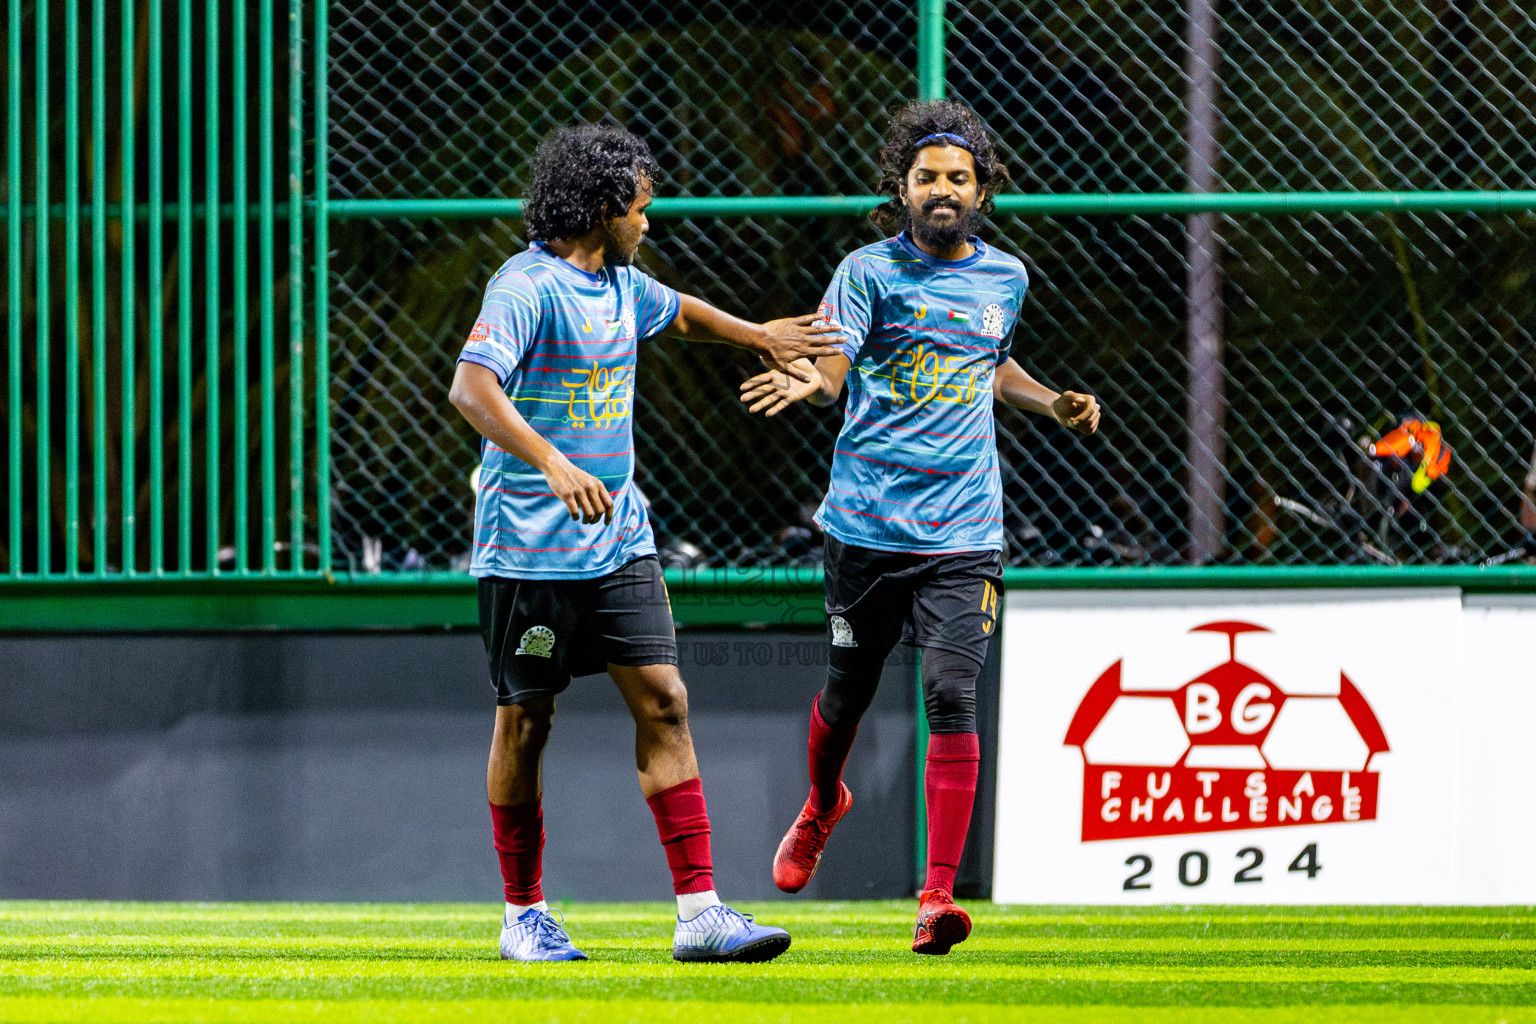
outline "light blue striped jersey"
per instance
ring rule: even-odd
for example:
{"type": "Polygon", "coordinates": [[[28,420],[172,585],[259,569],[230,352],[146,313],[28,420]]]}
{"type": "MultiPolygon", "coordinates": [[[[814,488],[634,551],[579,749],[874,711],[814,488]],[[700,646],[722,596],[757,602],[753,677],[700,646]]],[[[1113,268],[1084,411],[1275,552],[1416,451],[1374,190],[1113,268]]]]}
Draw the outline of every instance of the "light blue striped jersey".
{"type": "Polygon", "coordinates": [[[529,424],[577,466],[599,478],[614,497],[614,521],[589,525],[571,519],[563,502],[552,494],[541,471],[482,439],[482,463],[476,500],[471,575],[539,579],[584,579],[606,575],[633,558],[656,552],[651,526],[634,486],[633,397],[638,340],[658,334],[675,320],[680,305],[677,293],[632,266],[610,266],[590,275],[537,244],[506,261],[490,280],[478,319],[459,358],[494,370],[512,402],[529,424]]]}
{"type": "Polygon", "coordinates": [[[837,440],[828,492],[815,517],[824,530],[846,544],[886,551],[933,553],[1003,549],[1003,529],[992,389],[995,367],[1006,361],[1029,280],[1022,262],[971,237],[976,252],[965,260],[943,262],[923,252],[904,234],[859,249],[841,261],[820,310],[845,328],[844,352],[851,362],[844,422],[837,440]]]}

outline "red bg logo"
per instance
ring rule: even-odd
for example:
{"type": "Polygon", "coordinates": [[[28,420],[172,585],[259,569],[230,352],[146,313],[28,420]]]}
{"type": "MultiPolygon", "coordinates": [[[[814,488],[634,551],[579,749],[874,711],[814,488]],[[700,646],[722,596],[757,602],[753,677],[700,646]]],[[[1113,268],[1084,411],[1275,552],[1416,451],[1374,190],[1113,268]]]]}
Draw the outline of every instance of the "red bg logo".
{"type": "Polygon", "coordinates": [[[1173,691],[1122,690],[1120,660],[1108,668],[1086,693],[1069,726],[1064,745],[1080,747],[1084,760],[1082,840],[1091,841],[1375,819],[1379,776],[1368,768],[1373,755],[1390,750],[1383,731],[1365,698],[1341,670],[1338,696],[1293,695],[1236,658],[1237,639],[1244,633],[1270,632],[1260,625],[1223,621],[1199,626],[1190,632],[1225,633],[1229,640],[1229,659],[1173,691]]]}

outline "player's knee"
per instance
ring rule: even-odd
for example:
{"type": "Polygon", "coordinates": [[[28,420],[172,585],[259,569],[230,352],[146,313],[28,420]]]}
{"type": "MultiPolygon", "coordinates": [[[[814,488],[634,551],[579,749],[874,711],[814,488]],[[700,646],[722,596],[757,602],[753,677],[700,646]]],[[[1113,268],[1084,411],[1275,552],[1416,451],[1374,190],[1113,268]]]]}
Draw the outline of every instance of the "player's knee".
{"type": "Polygon", "coordinates": [[[642,708],[642,717],[653,726],[661,728],[676,728],[686,725],[688,716],[688,698],[686,688],[679,674],[673,672],[659,677],[647,691],[642,708]]]}
{"type": "Polygon", "coordinates": [[[833,729],[846,729],[857,725],[871,702],[873,696],[857,697],[829,686],[821,694],[817,704],[822,720],[833,729]]]}
{"type": "Polygon", "coordinates": [[[551,732],[555,703],[551,697],[499,708],[496,725],[496,740],[499,744],[518,750],[542,750],[551,732]]]}
{"type": "Polygon", "coordinates": [[[823,721],[832,729],[845,729],[857,725],[872,703],[879,681],[880,667],[863,664],[841,665],[835,662],[829,669],[828,681],[818,700],[818,707],[823,721]]]}
{"type": "Polygon", "coordinates": [[[980,666],[972,659],[954,652],[929,649],[924,651],[924,702],[931,732],[939,733],[977,732],[976,705],[976,681],[980,666]]]}
{"type": "Polygon", "coordinates": [[[925,688],[924,702],[931,732],[938,733],[977,733],[976,704],[974,684],[968,685],[952,680],[948,680],[925,688]]]}

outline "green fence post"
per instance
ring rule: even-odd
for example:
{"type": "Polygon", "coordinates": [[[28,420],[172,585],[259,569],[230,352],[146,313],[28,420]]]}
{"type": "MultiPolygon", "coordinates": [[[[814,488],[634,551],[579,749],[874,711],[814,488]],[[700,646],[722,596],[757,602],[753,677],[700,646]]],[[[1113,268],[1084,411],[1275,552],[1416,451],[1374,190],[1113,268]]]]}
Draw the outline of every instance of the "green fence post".
{"type": "Polygon", "coordinates": [[[248,266],[247,115],[247,9],[245,0],[231,0],[232,104],[231,130],[232,198],[234,213],[231,225],[232,242],[231,279],[233,438],[233,516],[232,525],[235,553],[235,572],[243,576],[249,572],[249,512],[248,307],[249,291],[248,266]]]}
{"type": "Polygon", "coordinates": [[[52,116],[49,106],[48,71],[48,4],[40,3],[35,6],[36,54],[36,218],[34,222],[36,255],[36,371],[37,546],[38,574],[47,577],[51,569],[50,457],[51,453],[50,352],[50,253],[51,225],[49,217],[49,146],[48,129],[52,116]]]}
{"type": "Polygon", "coordinates": [[[178,365],[177,526],[178,568],[183,575],[191,572],[192,528],[191,502],[192,418],[193,229],[192,182],[192,60],[193,40],[191,0],[178,0],[178,183],[177,283],[178,287],[177,353],[178,365]]]}
{"type": "Polygon", "coordinates": [[[9,512],[8,552],[10,576],[21,577],[23,565],[22,463],[22,279],[23,247],[21,190],[22,186],[21,109],[22,75],[21,52],[22,17],[20,0],[9,0],[8,60],[7,221],[8,394],[9,512]]]}
{"type": "MultiPolygon", "coordinates": [[[[221,360],[219,240],[220,236],[219,197],[219,25],[218,14],[220,0],[207,0],[205,8],[206,57],[205,80],[205,189],[207,212],[205,227],[205,337],[206,355],[205,388],[206,527],[207,571],[215,576],[219,571],[220,523],[220,460],[221,426],[220,418],[221,360]]],[[[234,211],[235,220],[242,218],[245,212],[237,207],[234,211]]]]}
{"type": "MultiPolygon", "coordinates": [[[[942,100],[945,96],[945,0],[918,0],[918,99],[925,102],[942,100]]],[[[929,729],[922,684],[921,653],[919,648],[914,659],[915,721],[914,863],[917,885],[921,885],[926,873],[927,853],[927,819],[925,785],[925,771],[929,729]]]]}
{"type": "MultiPolygon", "coordinates": [[[[78,575],[80,531],[79,505],[80,433],[79,413],[80,409],[80,192],[79,137],[80,121],[79,98],[79,2],[65,4],[64,190],[65,242],[65,304],[64,316],[65,364],[65,528],[64,571],[70,578],[78,575]]],[[[39,208],[39,219],[48,219],[49,211],[39,208]]]]}
{"type": "Polygon", "coordinates": [[[273,132],[274,95],[273,84],[273,0],[258,0],[259,97],[258,156],[259,228],[258,251],[260,342],[259,356],[261,453],[260,458],[261,488],[261,571],[267,574],[275,573],[275,431],[273,346],[275,337],[274,239],[273,132]]]}
{"type": "Polygon", "coordinates": [[[946,28],[945,13],[945,0],[918,0],[917,14],[918,18],[918,99],[925,102],[945,99],[946,90],[945,35],[946,28]]]}
{"type": "Polygon", "coordinates": [[[150,572],[159,576],[164,570],[164,470],[163,447],[164,436],[163,323],[166,305],[164,300],[163,209],[163,19],[162,0],[147,0],[149,25],[147,109],[148,127],[148,310],[149,416],[148,433],[150,473],[149,517],[150,545],[150,572]]]}
{"type": "Polygon", "coordinates": [[[915,721],[914,860],[915,885],[920,890],[926,878],[927,856],[926,756],[930,733],[930,727],[926,712],[922,679],[922,649],[914,646],[913,671],[915,694],[915,721]]]}
{"type": "Polygon", "coordinates": [[[92,96],[92,215],[91,220],[92,240],[91,301],[92,323],[92,465],[93,573],[99,577],[106,574],[108,562],[108,516],[106,468],[107,436],[106,401],[106,210],[105,0],[92,0],[91,92],[92,96]]]}
{"type": "Polygon", "coordinates": [[[321,574],[329,573],[331,556],[330,484],[329,329],[328,299],[329,279],[328,224],[330,214],[328,200],[328,3],[324,0],[315,0],[314,105],[315,217],[314,238],[315,260],[315,352],[316,386],[315,392],[316,452],[315,466],[317,515],[318,569],[321,574]]]}
{"type": "Polygon", "coordinates": [[[289,321],[289,517],[290,571],[296,573],[303,570],[304,508],[304,429],[303,258],[304,238],[302,136],[303,73],[302,0],[289,0],[288,163],[289,321]]]}
{"type": "Polygon", "coordinates": [[[122,365],[120,387],[122,402],[122,429],[121,452],[122,467],[121,498],[122,538],[121,562],[123,574],[133,576],[136,572],[136,393],[136,276],[135,247],[137,231],[135,169],[136,152],[135,141],[136,124],[134,106],[136,65],[130,55],[134,53],[136,44],[135,15],[137,0],[121,0],[121,68],[120,72],[121,170],[122,177],[120,218],[122,238],[121,295],[122,365]]]}

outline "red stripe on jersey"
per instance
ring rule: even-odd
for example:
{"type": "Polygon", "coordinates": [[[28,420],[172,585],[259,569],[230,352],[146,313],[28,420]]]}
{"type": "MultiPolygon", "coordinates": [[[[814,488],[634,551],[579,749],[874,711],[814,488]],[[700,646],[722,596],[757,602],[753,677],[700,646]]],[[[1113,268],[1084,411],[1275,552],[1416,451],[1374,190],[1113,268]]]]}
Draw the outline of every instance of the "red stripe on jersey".
{"type": "MultiPolygon", "coordinates": [[[[542,531],[528,530],[518,527],[484,527],[484,533],[499,533],[503,532],[517,534],[547,536],[569,534],[586,534],[590,532],[591,526],[584,529],[573,529],[542,531]]],[[[491,546],[483,544],[480,546],[491,546]]]]}
{"type": "Polygon", "coordinates": [[[622,341],[634,341],[634,335],[623,338],[595,338],[590,341],[577,341],[572,338],[570,342],[563,338],[536,338],[532,345],[527,346],[531,348],[535,345],[615,345],[622,341]]]}
{"type": "MultiPolygon", "coordinates": [[[[599,355],[573,355],[569,356],[541,353],[530,359],[530,363],[541,359],[575,361],[593,361],[603,359],[614,359],[637,353],[637,347],[623,352],[606,353],[599,355]]],[[[535,372],[569,372],[564,370],[552,369],[543,369],[535,372]]],[[[523,367],[527,370],[527,363],[523,367]]]]}
{"type": "Polygon", "coordinates": [[[828,491],[885,503],[899,505],[906,507],[931,507],[947,509],[960,509],[987,505],[991,505],[993,501],[989,500],[965,504],[949,505],[923,502],[915,503],[901,502],[886,498],[878,498],[868,499],[863,494],[843,490],[829,485],[828,491]]]}
{"type": "Polygon", "coordinates": [[[582,430],[544,430],[538,431],[542,436],[547,437],[556,436],[590,438],[595,439],[628,435],[631,431],[627,428],[610,432],[593,432],[582,430]]]}
{"type": "MultiPolygon", "coordinates": [[[[931,328],[923,325],[907,324],[880,324],[879,328],[905,330],[925,334],[954,334],[973,337],[998,339],[994,336],[981,333],[931,328]]],[[[990,346],[968,346],[952,342],[944,342],[953,347],[981,351],[996,351],[996,345],[990,346]]]]}
{"type": "MultiPolygon", "coordinates": [[[[632,453],[635,449],[632,447],[621,452],[604,455],[588,456],[590,455],[577,455],[570,453],[563,453],[570,457],[615,457],[621,455],[632,453]]],[[[493,451],[505,454],[514,454],[486,442],[485,448],[489,451],[493,451]]],[[[625,431],[621,431],[610,434],[600,435],[602,436],[616,436],[625,431]]],[[[595,435],[583,435],[586,436],[597,436],[595,435]]]]}
{"type": "Polygon", "coordinates": [[[938,528],[968,523],[995,522],[1003,522],[1000,518],[991,517],[976,519],[949,519],[942,521],[903,519],[878,515],[840,507],[828,502],[828,507],[851,514],[884,521],[928,526],[938,528]]]}
{"type": "Polygon", "coordinates": [[[479,542],[474,543],[476,547],[503,550],[536,553],[575,551],[589,551],[619,543],[626,539],[629,533],[634,532],[637,527],[621,531],[619,536],[611,540],[588,546],[535,548],[498,545],[479,542]]]}
{"type": "Polygon", "coordinates": [[[990,467],[973,471],[949,471],[929,469],[880,460],[860,455],[840,449],[835,449],[834,455],[846,455],[866,461],[888,466],[936,475],[954,475],[958,476],[982,474],[995,471],[990,467]]]}
{"type": "Polygon", "coordinates": [[[569,458],[604,458],[621,457],[633,453],[634,448],[632,447],[623,451],[614,453],[598,454],[564,453],[569,458]]]}
{"type": "Polygon", "coordinates": [[[862,420],[850,413],[845,413],[846,417],[854,422],[882,429],[894,429],[939,437],[964,440],[990,440],[996,435],[990,432],[982,435],[960,435],[931,431],[920,430],[916,428],[905,427],[890,423],[876,423],[862,420]]]}
{"type": "MultiPolygon", "coordinates": [[[[555,497],[551,491],[532,492],[511,490],[493,487],[487,484],[481,484],[480,490],[519,496],[550,497],[555,497]]],[[[610,493],[611,498],[615,500],[628,491],[628,487],[610,493]]]]}

